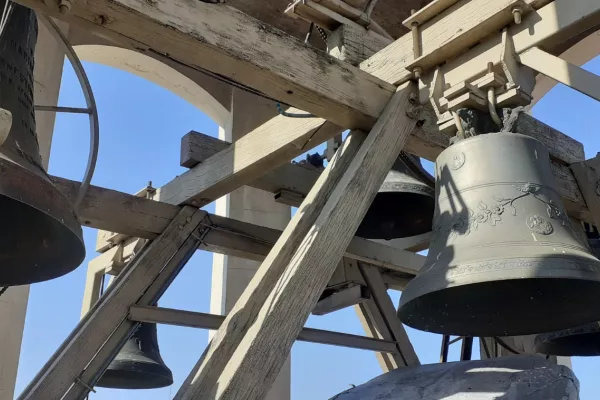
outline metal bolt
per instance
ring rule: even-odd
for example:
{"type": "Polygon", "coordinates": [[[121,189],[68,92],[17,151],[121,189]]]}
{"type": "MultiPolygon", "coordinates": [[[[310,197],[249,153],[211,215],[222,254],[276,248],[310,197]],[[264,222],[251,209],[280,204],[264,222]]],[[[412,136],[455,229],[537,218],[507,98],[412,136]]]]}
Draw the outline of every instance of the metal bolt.
{"type": "Polygon", "coordinates": [[[96,24],[101,25],[106,25],[108,21],[106,17],[103,15],[97,15],[94,20],[96,24]]]}
{"type": "Polygon", "coordinates": [[[521,7],[516,7],[512,9],[512,12],[514,19],[515,24],[521,24],[522,20],[522,11],[523,11],[521,7]]]}
{"type": "Polygon", "coordinates": [[[189,223],[193,220],[192,219],[191,217],[187,217],[186,220],[187,223],[189,223]]]}
{"type": "Polygon", "coordinates": [[[181,230],[185,229],[184,228],[184,225],[180,225],[177,227],[181,230]]]}
{"type": "Polygon", "coordinates": [[[191,206],[192,205],[196,207],[198,207],[198,202],[196,200],[192,200],[191,202],[191,206]]]}
{"type": "Polygon", "coordinates": [[[417,94],[413,92],[412,91],[409,95],[409,103],[414,105],[417,104],[418,98],[417,94]]]}
{"type": "Polygon", "coordinates": [[[423,72],[421,67],[415,67],[413,70],[413,77],[416,81],[417,80],[421,78],[422,71],[423,72]]]}
{"type": "Polygon", "coordinates": [[[492,73],[493,72],[493,68],[494,64],[492,62],[488,62],[487,67],[487,71],[488,73],[492,73]]]}
{"type": "Polygon", "coordinates": [[[70,11],[72,5],[70,1],[68,0],[61,0],[59,4],[59,10],[60,14],[65,15],[70,11]]]}

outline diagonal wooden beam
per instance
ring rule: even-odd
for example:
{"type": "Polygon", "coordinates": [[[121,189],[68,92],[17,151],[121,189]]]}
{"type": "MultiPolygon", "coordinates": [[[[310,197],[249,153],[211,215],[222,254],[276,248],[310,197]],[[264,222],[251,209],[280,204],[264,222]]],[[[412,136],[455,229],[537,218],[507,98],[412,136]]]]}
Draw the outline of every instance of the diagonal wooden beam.
{"type": "Polygon", "coordinates": [[[351,154],[351,162],[346,166],[338,161],[343,159],[348,149],[359,137],[351,134],[323,173],[294,217],[216,334],[202,357],[176,396],[176,400],[203,399],[216,395],[215,399],[242,398],[250,400],[263,398],[287,356],[293,343],[326,285],[386,175],[417,121],[408,117],[405,111],[409,105],[409,94],[416,86],[410,84],[401,86],[386,107],[382,115],[356,154],[351,154]],[[328,175],[341,174],[340,178],[327,181],[328,175]]]}
{"type": "Polygon", "coordinates": [[[135,0],[101,0],[72,2],[73,6],[66,17],[58,12],[58,2],[39,0],[19,0],[20,3],[52,16],[115,36],[126,42],[132,39],[148,47],[146,51],[157,52],[196,69],[205,69],[258,90],[269,96],[348,128],[370,128],[393,93],[394,87],[387,83],[305,44],[301,41],[227,5],[188,0],[159,0],[155,1],[135,0]]]}

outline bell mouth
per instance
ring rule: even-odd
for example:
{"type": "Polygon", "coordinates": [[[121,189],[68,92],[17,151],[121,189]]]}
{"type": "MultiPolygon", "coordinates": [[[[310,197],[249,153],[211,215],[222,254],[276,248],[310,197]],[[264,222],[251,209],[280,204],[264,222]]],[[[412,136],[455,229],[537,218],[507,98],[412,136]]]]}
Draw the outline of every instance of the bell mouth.
{"type": "Polygon", "coordinates": [[[85,256],[85,249],[82,237],[82,231],[71,205],[66,198],[48,179],[30,171],[12,162],[0,157],[0,215],[5,231],[0,242],[0,286],[9,286],[29,284],[48,280],[59,277],[73,270],[80,265],[85,256]]]}
{"type": "Polygon", "coordinates": [[[596,322],[595,323],[576,328],[561,331],[538,335],[535,340],[535,350],[539,353],[560,356],[596,356],[600,355],[600,324],[596,322]]]}
{"type": "Polygon", "coordinates": [[[118,389],[155,389],[169,386],[173,384],[173,378],[171,370],[163,365],[152,361],[148,362],[141,362],[138,360],[115,360],[110,365],[109,369],[107,369],[98,382],[96,386],[100,387],[118,389]]]}
{"type": "Polygon", "coordinates": [[[381,192],[377,194],[355,234],[361,238],[389,240],[410,237],[424,234],[432,230],[432,220],[435,206],[435,202],[432,191],[431,195],[416,193],[381,192]]]}
{"type": "Polygon", "coordinates": [[[580,277],[562,277],[558,275],[554,277],[542,277],[496,280],[477,282],[432,290],[423,285],[427,285],[427,276],[421,276],[420,282],[411,281],[403,293],[398,311],[398,318],[408,326],[425,331],[443,334],[478,337],[527,335],[562,330],[600,320],[600,307],[590,307],[590,304],[600,304],[600,282],[580,277]]]}

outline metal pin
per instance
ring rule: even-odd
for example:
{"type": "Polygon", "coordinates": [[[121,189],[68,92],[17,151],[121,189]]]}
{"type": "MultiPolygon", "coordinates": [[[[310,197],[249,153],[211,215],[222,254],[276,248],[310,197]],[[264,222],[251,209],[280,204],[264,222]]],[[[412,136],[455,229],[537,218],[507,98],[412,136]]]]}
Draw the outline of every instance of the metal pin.
{"type": "Polygon", "coordinates": [[[78,377],[75,379],[76,383],[77,383],[83,386],[87,389],[94,393],[96,393],[96,390],[88,384],[85,382],[79,377],[78,377]]]}

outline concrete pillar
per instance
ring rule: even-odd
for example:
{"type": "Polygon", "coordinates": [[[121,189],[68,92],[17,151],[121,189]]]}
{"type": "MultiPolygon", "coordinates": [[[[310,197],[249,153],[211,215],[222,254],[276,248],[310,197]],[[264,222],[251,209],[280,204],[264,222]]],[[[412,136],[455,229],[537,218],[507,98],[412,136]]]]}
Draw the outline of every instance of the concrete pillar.
{"type": "MultiPolygon", "coordinates": [[[[273,194],[254,188],[244,186],[216,201],[216,214],[251,223],[283,230],[291,218],[291,210],[289,206],[276,203],[273,199],[273,194]]],[[[253,276],[260,264],[259,262],[214,253],[213,260],[211,306],[211,313],[226,315],[231,309],[253,276]]],[[[276,106],[273,102],[235,88],[232,94],[231,115],[226,126],[221,128],[219,134],[220,139],[232,142],[238,139],[277,114],[276,106]]],[[[290,362],[289,358],[282,368],[268,395],[266,400],[290,400],[290,362]]]]}
{"type": "MultiPolygon", "coordinates": [[[[12,400],[14,395],[19,359],[29,292],[29,285],[24,286],[10,287],[0,298],[0,339],[0,392],[0,400],[12,400]]],[[[64,60],[64,53],[43,25],[39,23],[39,33],[35,56],[34,85],[34,104],[49,105],[57,104],[64,60]]],[[[47,170],[55,118],[55,113],[37,112],[36,117],[37,132],[43,166],[47,170]]]]}

